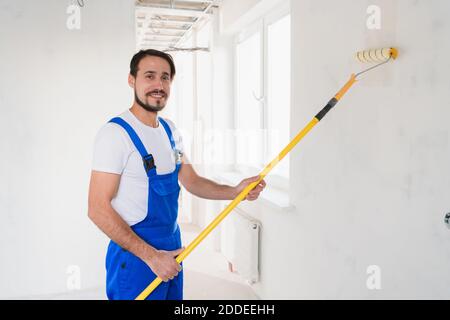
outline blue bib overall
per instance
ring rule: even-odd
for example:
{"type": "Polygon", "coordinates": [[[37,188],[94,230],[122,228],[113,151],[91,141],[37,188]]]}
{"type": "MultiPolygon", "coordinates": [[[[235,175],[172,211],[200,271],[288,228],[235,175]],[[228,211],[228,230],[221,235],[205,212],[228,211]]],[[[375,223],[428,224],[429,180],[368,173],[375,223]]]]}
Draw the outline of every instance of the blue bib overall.
{"type": "MultiPolygon", "coordinates": [[[[136,148],[142,157],[144,164],[143,168],[148,176],[148,203],[147,214],[144,220],[130,227],[134,232],[145,241],[156,249],[169,251],[178,249],[182,247],[179,227],[177,223],[178,207],[178,200],[180,188],[178,182],[178,173],[182,162],[177,158],[176,168],[172,173],[159,175],[157,174],[153,156],[147,152],[142,142],[132,127],[121,118],[117,117],[109,121],[119,125],[125,129],[136,148]]],[[[106,291],[109,299],[135,299],[156,277],[148,265],[139,258],[122,248],[114,242],[110,241],[106,257],[106,268],[107,274],[106,291]]],[[[163,282],[151,293],[147,299],[152,300],[183,300],[183,270],[174,279],[167,282],[163,282]]],[[[176,153],[175,145],[170,127],[163,119],[159,118],[168,136],[173,152],[176,153]]]]}

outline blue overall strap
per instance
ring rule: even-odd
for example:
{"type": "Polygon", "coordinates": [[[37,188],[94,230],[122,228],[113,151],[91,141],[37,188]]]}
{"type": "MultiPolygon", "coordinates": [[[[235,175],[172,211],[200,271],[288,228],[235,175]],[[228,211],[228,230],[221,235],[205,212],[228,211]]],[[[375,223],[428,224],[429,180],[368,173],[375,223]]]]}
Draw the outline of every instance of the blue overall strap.
{"type": "Polygon", "coordinates": [[[147,156],[149,154],[148,153],[145,147],[141,141],[137,134],[134,130],[126,121],[119,117],[112,118],[109,122],[115,123],[119,125],[124,128],[130,137],[133,143],[143,158],[147,156]]]}
{"type": "MultiPolygon", "coordinates": [[[[177,149],[176,151],[175,143],[173,139],[172,131],[166,121],[161,118],[159,118],[160,122],[163,126],[169,138],[171,146],[173,151],[179,154],[181,154],[177,149]]],[[[177,161],[176,159],[176,168],[175,166],[176,171],[180,170],[181,166],[181,161],[177,161]]],[[[178,155],[177,156],[178,158],[178,155]]]]}
{"type": "Polygon", "coordinates": [[[166,121],[159,117],[159,119],[165,130],[169,138],[172,149],[175,150],[175,143],[173,139],[172,133],[170,128],[166,121]]]}
{"type": "Polygon", "coordinates": [[[156,168],[153,156],[147,152],[145,147],[137,134],[134,130],[126,121],[119,117],[115,117],[109,121],[117,124],[124,128],[128,134],[133,143],[139,152],[142,158],[145,171],[148,177],[154,176],[156,173],[156,168]]]}

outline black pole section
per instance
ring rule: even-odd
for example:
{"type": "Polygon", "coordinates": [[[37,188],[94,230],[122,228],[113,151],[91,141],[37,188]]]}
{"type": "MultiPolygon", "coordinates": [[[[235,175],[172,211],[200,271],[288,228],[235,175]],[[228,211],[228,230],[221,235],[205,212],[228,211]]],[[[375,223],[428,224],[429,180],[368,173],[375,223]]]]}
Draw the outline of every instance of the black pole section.
{"type": "Polygon", "coordinates": [[[334,96],[327,104],[315,117],[316,118],[320,121],[328,112],[329,111],[335,106],[338,101],[334,96]]]}

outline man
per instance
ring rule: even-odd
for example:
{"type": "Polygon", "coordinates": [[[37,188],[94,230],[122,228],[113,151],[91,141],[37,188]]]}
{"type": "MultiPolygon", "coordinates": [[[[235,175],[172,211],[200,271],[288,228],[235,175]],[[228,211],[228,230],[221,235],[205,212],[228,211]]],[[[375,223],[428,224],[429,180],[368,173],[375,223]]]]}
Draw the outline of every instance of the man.
{"type": "MultiPolygon", "coordinates": [[[[177,223],[179,187],[178,180],[191,193],[202,198],[222,200],[233,199],[250,183],[258,180],[258,176],[245,179],[236,186],[221,185],[198,175],[183,153],[181,136],[171,121],[158,116],[158,112],[164,108],[170,95],[171,84],[175,75],[175,67],[171,56],[163,52],[150,49],[136,53],[130,62],[129,86],[134,89],[134,102],[131,108],[102,127],[96,138],[89,193],[89,218],[111,239],[106,256],[107,286],[107,295],[109,299],[134,299],[158,276],[164,281],[150,294],[149,299],[168,299],[181,300],[183,296],[183,276],[180,265],[174,259],[183,251],[179,227],[177,223]]],[[[263,179],[249,194],[246,200],[256,200],[266,184],[263,179]]]]}

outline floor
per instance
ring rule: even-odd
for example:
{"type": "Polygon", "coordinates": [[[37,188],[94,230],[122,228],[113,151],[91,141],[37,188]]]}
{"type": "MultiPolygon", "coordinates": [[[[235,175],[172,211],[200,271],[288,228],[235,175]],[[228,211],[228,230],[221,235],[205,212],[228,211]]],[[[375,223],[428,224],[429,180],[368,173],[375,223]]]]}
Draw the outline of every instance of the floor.
{"type": "MultiPolygon", "coordinates": [[[[184,290],[184,299],[189,300],[257,300],[258,298],[251,289],[239,275],[228,270],[228,263],[221,253],[209,248],[202,243],[188,256],[184,262],[184,275],[185,279],[184,290]]],[[[106,299],[104,286],[99,288],[45,296],[27,297],[31,299],[58,300],[101,300],[106,299]]],[[[181,224],[183,242],[186,246],[202,231],[199,227],[188,224],[181,224]]]]}

